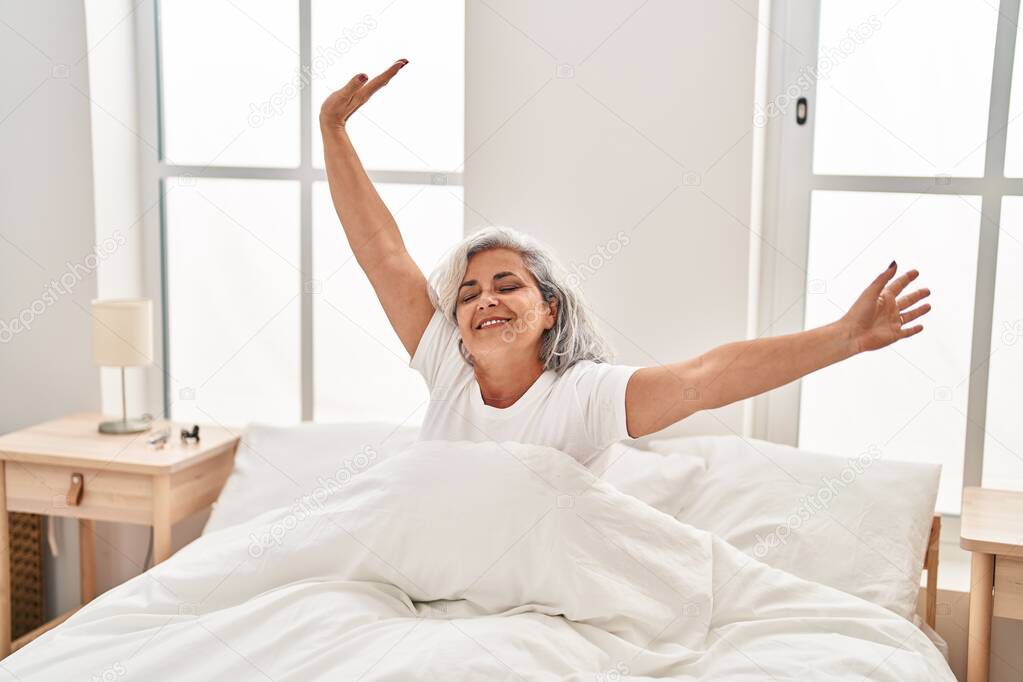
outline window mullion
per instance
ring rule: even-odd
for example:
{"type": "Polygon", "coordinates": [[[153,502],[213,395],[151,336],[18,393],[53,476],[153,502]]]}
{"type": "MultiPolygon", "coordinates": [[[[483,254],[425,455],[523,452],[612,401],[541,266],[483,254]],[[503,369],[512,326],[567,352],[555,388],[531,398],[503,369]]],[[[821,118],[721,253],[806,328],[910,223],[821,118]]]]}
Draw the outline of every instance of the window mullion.
{"type": "Polygon", "coordinates": [[[913,177],[897,176],[812,175],[811,180],[811,190],[840,191],[888,192],[918,194],[982,195],[986,193],[1023,195],[1023,178],[926,176],[913,177]]]}
{"type": "Polygon", "coordinates": [[[312,147],[311,46],[311,0],[300,0],[299,7],[300,35],[300,70],[302,86],[300,90],[301,206],[300,229],[301,306],[300,319],[300,375],[301,415],[303,421],[312,421],[314,414],[314,396],[313,295],[315,291],[313,276],[312,184],[314,180],[312,170],[312,147]]]}
{"type": "Polygon", "coordinates": [[[997,253],[1006,149],[1012,74],[1020,0],[1001,0],[997,27],[985,159],[985,190],[982,196],[982,209],[975,294],[973,340],[971,352],[963,479],[963,486],[980,486],[983,478],[983,454],[992,330],[997,253]]]}

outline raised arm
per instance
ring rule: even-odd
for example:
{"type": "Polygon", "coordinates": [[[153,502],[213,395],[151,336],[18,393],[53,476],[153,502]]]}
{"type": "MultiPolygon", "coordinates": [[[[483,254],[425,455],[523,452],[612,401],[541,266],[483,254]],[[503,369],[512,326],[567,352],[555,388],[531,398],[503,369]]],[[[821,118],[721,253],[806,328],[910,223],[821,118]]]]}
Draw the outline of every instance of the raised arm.
{"type": "Polygon", "coordinates": [[[367,276],[391,324],[410,356],[414,354],[434,310],[428,296],[426,278],[407,252],[396,222],[372,184],[350,140],[345,126],[348,118],[374,93],[386,84],[408,61],[400,60],[371,81],[363,74],[359,74],[323,102],[319,117],[324,146],[325,167],[332,200],[356,260],[367,276]]]}
{"type": "Polygon", "coordinates": [[[897,269],[894,262],[868,286],[846,314],[836,322],[802,332],[725,344],[690,360],[667,365],[641,368],[632,375],[626,391],[627,428],[632,437],[637,438],[660,430],[698,411],[720,407],[760,394],[863,351],[875,350],[922,331],[922,324],[903,329],[903,325],[927,313],[931,306],[927,304],[908,309],[931,293],[928,289],[920,289],[900,298],[899,294],[919,273],[912,269],[889,284],[897,269]]]}

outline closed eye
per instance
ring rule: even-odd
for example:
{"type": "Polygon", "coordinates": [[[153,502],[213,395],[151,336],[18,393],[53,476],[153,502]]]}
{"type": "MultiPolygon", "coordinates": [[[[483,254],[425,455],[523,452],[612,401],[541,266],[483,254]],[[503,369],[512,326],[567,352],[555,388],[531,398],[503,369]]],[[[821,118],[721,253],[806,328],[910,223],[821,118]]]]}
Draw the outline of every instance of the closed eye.
{"type": "MultiPolygon", "coordinates": [[[[518,285],[512,285],[508,286],[500,287],[498,291],[503,293],[512,291],[516,290],[521,287],[518,285]]],[[[465,303],[471,301],[479,295],[479,292],[474,292],[476,293],[469,294],[461,298],[461,302],[465,303]]]]}

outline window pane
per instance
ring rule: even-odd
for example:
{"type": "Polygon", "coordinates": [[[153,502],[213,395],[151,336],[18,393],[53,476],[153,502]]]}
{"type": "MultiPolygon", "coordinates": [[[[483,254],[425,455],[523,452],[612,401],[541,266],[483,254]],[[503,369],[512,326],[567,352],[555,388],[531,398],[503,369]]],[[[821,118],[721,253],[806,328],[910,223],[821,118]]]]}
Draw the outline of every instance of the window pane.
{"type": "Polygon", "coordinates": [[[299,183],[287,181],[169,178],[167,182],[167,259],[171,416],[176,419],[241,426],[251,421],[288,422],[300,420],[299,280],[299,183]]]}
{"type": "Polygon", "coordinates": [[[1023,376],[1023,197],[1004,197],[1002,207],[1001,229],[999,233],[993,322],[984,449],[983,486],[993,488],[1023,490],[1023,432],[1020,415],[1023,398],[1020,381],[1023,376]]]}
{"type": "MultiPolygon", "coordinates": [[[[409,356],[391,327],[367,278],[354,258],[332,204],[327,183],[319,182],[314,185],[314,306],[315,420],[320,421],[350,421],[379,420],[420,425],[428,402],[428,392],[422,377],[409,367],[409,356]]],[[[462,187],[378,184],[377,189],[399,224],[406,247],[425,275],[429,275],[447,250],[463,237],[462,187]]]]}
{"type": "Polygon", "coordinates": [[[364,165],[371,169],[458,171],[463,161],[464,69],[464,2],[457,0],[438,2],[394,2],[390,0],[362,0],[343,2],[312,0],[312,71],[313,162],[323,168],[323,150],[317,119],[322,100],[360,71],[373,77],[402,57],[410,62],[396,78],[353,115],[347,124],[364,165]]]}
{"type": "Polygon", "coordinates": [[[953,0],[822,0],[819,33],[817,110],[814,137],[814,171],[819,174],[982,176],[997,14],[994,4],[953,0]]]}
{"type": "Polygon", "coordinates": [[[811,328],[838,320],[862,291],[895,258],[901,272],[915,267],[922,274],[906,291],[930,287],[933,309],[922,321],[924,332],[880,350],[864,353],[811,374],[802,380],[799,439],[800,447],[852,457],[876,446],[887,459],[941,463],[943,467],[938,503],[939,512],[959,513],[965,442],[966,412],[981,198],[949,196],[853,192],[814,192],[812,196],[805,326],[811,328]]]}
{"type": "Polygon", "coordinates": [[[298,3],[273,0],[176,0],[160,3],[160,27],[162,98],[166,161],[172,164],[270,166],[296,167],[299,163],[299,60],[298,3]]]}

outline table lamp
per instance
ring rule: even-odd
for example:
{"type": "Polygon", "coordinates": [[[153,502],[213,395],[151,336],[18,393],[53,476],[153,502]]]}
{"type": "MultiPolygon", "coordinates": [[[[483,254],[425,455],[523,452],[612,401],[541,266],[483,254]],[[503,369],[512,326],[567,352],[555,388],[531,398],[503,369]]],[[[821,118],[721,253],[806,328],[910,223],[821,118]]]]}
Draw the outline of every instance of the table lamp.
{"type": "Polygon", "coordinates": [[[136,433],[148,430],[151,423],[146,419],[127,418],[125,382],[125,367],[151,365],[153,353],[153,307],[150,298],[93,300],[91,305],[92,319],[92,336],[94,364],[98,366],[121,367],[122,416],[120,420],[105,421],[99,424],[98,429],[100,433],[121,434],[136,433]]]}

